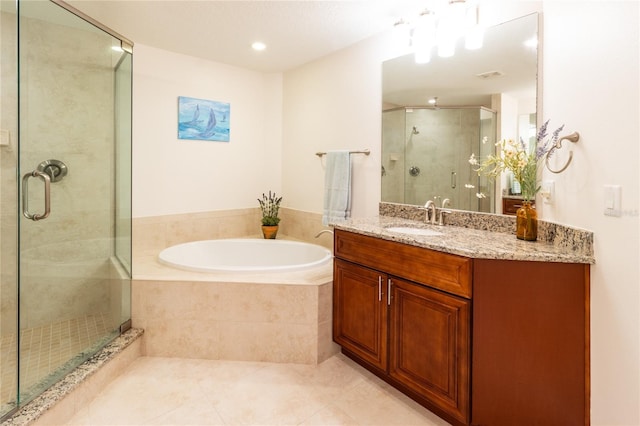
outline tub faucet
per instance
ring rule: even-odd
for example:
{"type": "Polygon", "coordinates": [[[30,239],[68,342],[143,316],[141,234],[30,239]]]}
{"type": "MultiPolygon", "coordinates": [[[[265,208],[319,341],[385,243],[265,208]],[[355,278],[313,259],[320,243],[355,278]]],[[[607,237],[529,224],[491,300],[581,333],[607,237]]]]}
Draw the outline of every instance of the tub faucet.
{"type": "Polygon", "coordinates": [[[334,234],[332,230],[326,229],[325,230],[321,230],[318,234],[315,235],[315,238],[317,238],[324,233],[329,233],[333,235],[334,234]]]}
{"type": "Polygon", "coordinates": [[[431,222],[431,224],[435,224],[436,222],[436,218],[437,212],[435,204],[432,200],[428,200],[425,205],[426,212],[425,213],[425,222],[431,222]]]}

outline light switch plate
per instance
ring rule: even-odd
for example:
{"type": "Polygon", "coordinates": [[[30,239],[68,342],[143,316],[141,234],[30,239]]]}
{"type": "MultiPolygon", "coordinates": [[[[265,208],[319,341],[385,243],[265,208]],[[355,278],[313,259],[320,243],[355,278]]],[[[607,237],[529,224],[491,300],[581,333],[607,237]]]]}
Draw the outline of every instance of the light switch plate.
{"type": "Polygon", "coordinates": [[[604,214],[608,216],[612,216],[617,217],[621,216],[621,185],[604,185],[604,214]]]}

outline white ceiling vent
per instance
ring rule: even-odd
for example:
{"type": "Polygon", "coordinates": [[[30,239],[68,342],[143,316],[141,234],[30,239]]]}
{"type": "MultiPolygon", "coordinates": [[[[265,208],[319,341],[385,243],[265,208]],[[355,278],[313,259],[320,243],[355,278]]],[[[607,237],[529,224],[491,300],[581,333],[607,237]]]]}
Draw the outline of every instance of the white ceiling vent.
{"type": "Polygon", "coordinates": [[[483,79],[487,79],[499,77],[506,75],[503,72],[499,71],[487,71],[489,72],[479,73],[481,74],[476,74],[476,77],[483,79]]]}

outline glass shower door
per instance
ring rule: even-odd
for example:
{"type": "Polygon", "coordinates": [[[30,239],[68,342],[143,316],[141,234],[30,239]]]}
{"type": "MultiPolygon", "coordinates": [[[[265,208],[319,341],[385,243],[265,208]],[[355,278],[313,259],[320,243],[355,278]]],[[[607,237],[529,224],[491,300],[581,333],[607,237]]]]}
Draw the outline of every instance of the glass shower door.
{"type": "Polygon", "coordinates": [[[0,418],[15,408],[17,396],[17,367],[18,363],[17,350],[17,292],[18,286],[17,269],[17,210],[17,202],[18,198],[16,177],[17,173],[17,97],[18,88],[16,83],[17,73],[17,13],[15,1],[1,0],[0,5],[0,99],[0,308],[0,418]]]}
{"type": "Polygon", "coordinates": [[[89,357],[120,333],[121,324],[129,318],[130,223],[130,213],[123,211],[130,207],[130,71],[131,55],[121,49],[121,41],[51,1],[21,1],[19,5],[18,57],[19,61],[19,173],[21,197],[19,228],[19,403],[30,400],[89,357]],[[116,121],[129,121],[124,130],[116,126],[116,121]],[[129,91],[121,90],[123,84],[128,85],[129,91]],[[129,72],[123,77],[117,70],[129,72]]]}

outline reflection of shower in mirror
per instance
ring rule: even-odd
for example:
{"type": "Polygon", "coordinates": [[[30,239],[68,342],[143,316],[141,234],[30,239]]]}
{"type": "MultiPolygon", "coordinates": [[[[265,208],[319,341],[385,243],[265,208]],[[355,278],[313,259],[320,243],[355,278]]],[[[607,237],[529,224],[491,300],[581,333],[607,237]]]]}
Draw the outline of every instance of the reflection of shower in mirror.
{"type": "Polygon", "coordinates": [[[496,133],[497,116],[496,112],[484,107],[464,107],[441,107],[437,110],[431,107],[396,108],[384,111],[382,115],[382,166],[387,170],[381,186],[381,201],[417,205],[423,205],[424,200],[437,197],[450,199],[450,208],[486,212],[495,212],[495,185],[485,177],[479,177],[467,160],[472,153],[477,153],[483,158],[489,155],[495,155],[495,147],[496,133]],[[480,192],[487,194],[487,199],[478,199],[475,193],[480,192]],[[460,182],[472,185],[476,189],[472,191],[460,182]]]}

